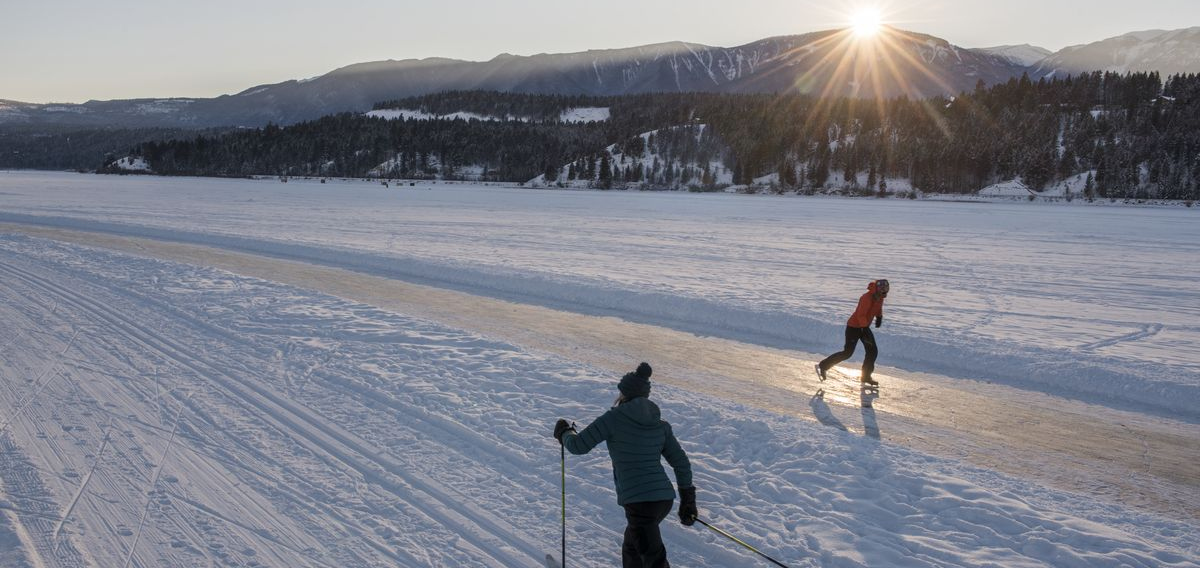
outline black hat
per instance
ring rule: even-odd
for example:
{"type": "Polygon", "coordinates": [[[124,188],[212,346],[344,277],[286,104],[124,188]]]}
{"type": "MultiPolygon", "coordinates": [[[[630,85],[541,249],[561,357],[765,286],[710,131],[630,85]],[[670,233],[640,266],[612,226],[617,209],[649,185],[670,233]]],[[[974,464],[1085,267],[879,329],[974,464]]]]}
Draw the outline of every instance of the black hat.
{"type": "Polygon", "coordinates": [[[626,400],[640,397],[646,397],[650,394],[651,387],[649,379],[652,374],[652,369],[648,363],[642,362],[634,372],[625,374],[618,384],[618,388],[626,400]]]}

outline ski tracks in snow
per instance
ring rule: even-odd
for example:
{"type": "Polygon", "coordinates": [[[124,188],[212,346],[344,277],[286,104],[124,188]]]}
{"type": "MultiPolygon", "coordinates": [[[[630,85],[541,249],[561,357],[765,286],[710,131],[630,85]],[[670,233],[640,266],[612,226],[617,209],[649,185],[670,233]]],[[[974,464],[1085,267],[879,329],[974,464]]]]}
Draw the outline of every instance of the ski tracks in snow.
{"type": "MultiPolygon", "coordinates": [[[[137,358],[164,362],[178,374],[180,369],[240,408],[319,462],[353,474],[346,478],[359,498],[373,502],[364,509],[378,520],[360,524],[351,515],[343,527],[357,525],[357,538],[371,543],[367,546],[390,561],[411,565],[461,563],[491,566],[521,566],[544,555],[544,547],[503,517],[479,512],[465,505],[472,500],[439,477],[418,471],[410,459],[368,440],[303,403],[272,388],[243,357],[235,355],[246,350],[246,337],[180,308],[88,275],[65,270],[42,275],[40,267],[20,268],[14,263],[0,263],[0,274],[43,292],[76,314],[95,322],[97,329],[128,351],[132,345],[145,352],[137,358]],[[442,536],[410,533],[387,519],[397,512],[428,528],[439,526],[442,536]],[[169,321],[148,322],[126,316],[120,306],[130,304],[168,315],[169,321]],[[386,544],[398,538],[425,542],[426,556],[416,557],[409,551],[422,548],[409,543],[386,544]],[[227,345],[220,362],[208,354],[215,343],[227,345]]],[[[306,368],[299,385],[289,380],[280,386],[295,394],[318,389],[312,382],[321,380],[319,392],[309,393],[309,399],[350,400],[354,404],[373,406],[398,418],[414,440],[431,428],[464,443],[453,448],[440,447],[426,455],[451,453],[459,464],[495,462],[516,473],[530,469],[525,454],[497,447],[468,428],[387,394],[357,380],[323,369],[336,355],[331,349],[319,364],[306,368]]],[[[139,517],[124,524],[138,526],[122,559],[126,567],[135,564],[135,555],[154,554],[149,550],[138,550],[165,467],[166,452],[176,443],[179,424],[189,419],[177,415],[167,446],[154,471],[139,517]]],[[[161,400],[167,396],[179,402],[178,412],[196,413],[201,405],[181,400],[178,386],[162,388],[156,366],[146,408],[136,414],[148,424],[161,414],[161,400]]],[[[55,542],[83,497],[110,440],[108,430],[92,465],[51,534],[55,542]]],[[[50,380],[45,380],[22,404],[9,421],[41,394],[50,380]]],[[[218,413],[199,420],[215,426],[229,418],[218,413]]],[[[290,469],[300,464],[277,463],[275,467],[290,469]]],[[[303,479],[305,472],[297,469],[290,474],[303,479]]],[[[261,345],[251,345],[249,351],[261,351],[261,345]]],[[[485,473],[487,467],[468,467],[485,473]]]]}
{"type": "MultiPolygon", "coordinates": [[[[32,541],[61,537],[61,548],[33,547],[48,566],[254,565],[269,566],[448,566],[525,567],[539,565],[547,550],[557,550],[558,449],[547,431],[555,414],[583,420],[604,410],[578,401],[611,401],[614,379],[586,366],[356,303],[221,272],[30,239],[0,239],[0,282],[34,290],[75,327],[59,326],[55,345],[72,344],[89,363],[71,370],[86,376],[46,386],[1,439],[0,479],[13,506],[0,507],[25,522],[32,541]],[[85,479],[47,474],[89,461],[93,469],[85,479]],[[53,419],[71,436],[35,437],[53,419]],[[103,440],[86,439],[89,425],[108,425],[103,440]],[[35,497],[16,505],[18,491],[35,497]]],[[[825,399],[860,402],[865,430],[824,428],[658,383],[659,402],[694,460],[703,516],[738,532],[789,565],[1043,565],[1061,561],[1093,566],[1152,565],[1195,566],[1182,546],[1190,526],[1158,521],[1144,529],[1122,512],[1096,515],[1109,523],[1101,528],[1042,503],[1059,503],[1061,496],[879,442],[871,401],[858,396],[846,376],[809,401],[813,411],[838,420],[825,399]]],[[[600,451],[568,461],[572,565],[601,566],[615,562],[620,513],[613,503],[608,458],[600,451]]],[[[733,566],[748,563],[745,552],[714,536],[669,522],[663,526],[675,563],[692,566],[733,566]]]]}
{"type": "Polygon", "coordinates": [[[1155,336],[1164,329],[1164,325],[1159,323],[1154,323],[1150,324],[1142,324],[1139,330],[1108,339],[1081,345],[1077,348],[1079,351],[1092,352],[1122,343],[1131,342],[1155,336]]]}

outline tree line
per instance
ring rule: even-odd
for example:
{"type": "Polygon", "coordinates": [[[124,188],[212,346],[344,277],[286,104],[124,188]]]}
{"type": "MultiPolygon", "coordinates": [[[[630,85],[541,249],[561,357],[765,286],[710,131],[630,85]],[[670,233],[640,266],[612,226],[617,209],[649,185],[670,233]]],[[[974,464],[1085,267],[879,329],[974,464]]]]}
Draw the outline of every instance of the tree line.
{"type": "Polygon", "coordinates": [[[454,92],[383,102],[376,108],[405,108],[443,115],[462,110],[495,117],[520,116],[523,120],[389,120],[345,113],[290,126],[212,133],[135,144],[127,153],[145,157],[157,173],[169,175],[279,175],[421,177],[454,177],[470,165],[477,178],[499,181],[526,181],[542,174],[551,183],[576,175],[605,186],[676,187],[682,177],[704,180],[704,169],[724,168],[738,185],[774,173],[781,186],[798,190],[843,188],[874,193],[888,179],[903,178],[922,191],[966,194],[999,181],[1018,178],[1035,191],[1074,176],[1088,176],[1085,192],[1095,197],[1194,199],[1200,196],[1200,75],[1176,75],[1163,81],[1157,73],[1097,73],[1035,81],[1027,76],[949,97],[873,100],[795,95],[694,93],[588,97],[482,92],[454,92]],[[577,106],[609,107],[609,121],[565,124],[556,120],[563,110],[577,106]],[[615,154],[639,155],[648,143],[658,163],[616,162],[615,154]]]}
{"type": "MultiPolygon", "coordinates": [[[[110,128],[98,128],[80,129],[76,127],[16,124],[0,127],[0,168],[93,171],[109,156],[128,154],[131,147],[136,147],[145,142],[175,139],[196,135],[195,131],[183,129],[155,128],[124,129],[110,128]]],[[[220,130],[205,131],[209,135],[219,135],[220,130]]]]}

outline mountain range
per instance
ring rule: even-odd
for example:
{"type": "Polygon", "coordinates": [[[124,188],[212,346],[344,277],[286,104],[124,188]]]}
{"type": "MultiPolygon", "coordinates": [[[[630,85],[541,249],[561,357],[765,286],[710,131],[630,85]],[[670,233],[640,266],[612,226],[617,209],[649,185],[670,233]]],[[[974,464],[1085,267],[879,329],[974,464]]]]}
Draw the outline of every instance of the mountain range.
{"type": "Polygon", "coordinates": [[[1123,72],[1156,71],[1165,74],[1200,72],[1200,31],[1200,27],[1178,30],[1136,32],[1055,52],[1027,45],[966,49],[932,36],[888,27],[872,39],[857,38],[846,29],[769,38],[732,48],[674,42],[619,49],[525,56],[502,54],[484,63],[441,58],[378,61],[351,65],[312,79],[257,86],[236,94],[209,98],[137,99],[87,102],[82,104],[39,104],[0,100],[0,124],[194,128],[294,123],[338,112],[364,112],[380,101],[450,90],[480,90],[569,95],[613,95],[656,92],[809,93],[828,96],[925,98],[973,89],[978,83],[995,84],[1027,73],[1034,78],[1102,70],[1123,72]]]}
{"type": "Polygon", "coordinates": [[[1157,71],[1165,77],[1169,75],[1200,72],[1200,26],[1170,31],[1154,30],[1131,33],[1089,44],[1067,47],[1043,59],[1032,66],[1031,77],[1063,76],[1085,70],[1099,70],[1119,72],[1157,71]]]}

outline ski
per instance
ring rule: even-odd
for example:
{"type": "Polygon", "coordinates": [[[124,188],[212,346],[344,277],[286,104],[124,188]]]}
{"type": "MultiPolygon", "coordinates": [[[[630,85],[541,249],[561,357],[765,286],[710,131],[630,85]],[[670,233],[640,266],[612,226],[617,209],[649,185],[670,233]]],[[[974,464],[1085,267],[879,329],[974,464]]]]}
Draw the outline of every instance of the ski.
{"type": "Polygon", "coordinates": [[[546,553],[545,560],[546,568],[560,568],[562,565],[554,558],[552,554],[546,553]]]}

